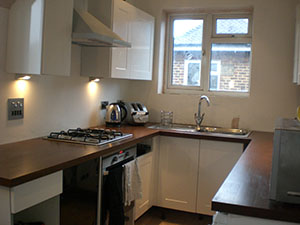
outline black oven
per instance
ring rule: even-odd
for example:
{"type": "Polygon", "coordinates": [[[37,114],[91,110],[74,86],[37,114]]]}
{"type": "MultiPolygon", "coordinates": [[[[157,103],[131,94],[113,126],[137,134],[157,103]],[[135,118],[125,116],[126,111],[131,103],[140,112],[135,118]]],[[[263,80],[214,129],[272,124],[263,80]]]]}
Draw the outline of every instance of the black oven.
{"type": "Polygon", "coordinates": [[[101,213],[100,217],[101,225],[112,224],[120,225],[118,224],[132,225],[134,224],[133,215],[133,204],[127,207],[124,207],[123,198],[123,179],[124,177],[123,172],[123,168],[125,164],[135,159],[136,157],[136,146],[120,151],[112,155],[103,158],[102,162],[101,197],[101,213]]]}

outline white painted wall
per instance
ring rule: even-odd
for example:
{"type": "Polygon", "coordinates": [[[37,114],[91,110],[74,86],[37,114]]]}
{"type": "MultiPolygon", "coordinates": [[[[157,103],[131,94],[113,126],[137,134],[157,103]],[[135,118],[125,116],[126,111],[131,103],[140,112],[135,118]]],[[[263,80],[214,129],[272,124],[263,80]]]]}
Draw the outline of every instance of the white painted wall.
{"type": "Polygon", "coordinates": [[[293,54],[294,42],[295,6],[298,0],[186,0],[185,1],[179,0],[128,0],[132,3],[156,17],[155,53],[154,62],[154,82],[131,81],[129,100],[143,101],[150,110],[150,115],[151,121],[159,121],[160,117],[160,110],[170,110],[174,112],[174,121],[177,123],[194,123],[193,115],[197,110],[197,106],[200,95],[157,94],[159,66],[163,61],[163,49],[164,41],[160,41],[160,35],[161,23],[165,21],[162,17],[162,11],[176,9],[184,7],[189,8],[209,9],[220,8],[225,9],[245,7],[254,7],[253,20],[254,25],[253,36],[253,49],[251,87],[251,92],[249,97],[239,97],[219,96],[209,95],[212,105],[208,109],[205,105],[202,110],[206,113],[204,121],[205,125],[216,125],[229,127],[233,117],[240,116],[240,127],[264,131],[272,131],[274,126],[274,122],[277,117],[294,117],[296,108],[299,103],[300,87],[292,84],[293,54]]]}
{"type": "Polygon", "coordinates": [[[29,81],[21,82],[15,80],[15,75],[5,73],[6,44],[8,10],[0,7],[0,144],[38,137],[48,135],[50,131],[58,131],[69,128],[86,127],[93,126],[104,123],[105,110],[101,112],[99,107],[101,100],[115,101],[124,97],[127,93],[128,81],[116,80],[102,80],[100,83],[93,86],[88,82],[88,78],[79,76],[80,68],[80,47],[76,46],[72,46],[72,69],[70,77],[42,76],[35,76],[29,81]],[[21,120],[7,121],[7,98],[25,97],[25,118],[21,120]]]}

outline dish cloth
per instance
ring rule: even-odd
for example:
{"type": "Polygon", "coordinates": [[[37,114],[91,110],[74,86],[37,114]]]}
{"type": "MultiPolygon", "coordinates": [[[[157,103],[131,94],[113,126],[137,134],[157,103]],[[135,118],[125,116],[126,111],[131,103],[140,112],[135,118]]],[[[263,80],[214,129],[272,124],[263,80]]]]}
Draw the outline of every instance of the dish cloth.
{"type": "Polygon", "coordinates": [[[141,180],[138,167],[137,160],[133,160],[124,165],[124,204],[125,206],[129,206],[132,201],[142,198],[142,193],[141,180]]]}

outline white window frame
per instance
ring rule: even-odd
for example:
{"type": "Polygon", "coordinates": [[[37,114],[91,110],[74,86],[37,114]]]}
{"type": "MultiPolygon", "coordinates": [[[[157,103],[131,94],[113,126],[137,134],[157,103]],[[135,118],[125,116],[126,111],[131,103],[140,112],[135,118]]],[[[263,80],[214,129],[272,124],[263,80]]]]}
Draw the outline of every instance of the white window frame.
{"type": "MultiPolygon", "coordinates": [[[[229,96],[233,92],[234,96],[239,95],[249,95],[250,91],[251,73],[249,81],[249,90],[245,91],[220,90],[210,89],[209,85],[210,71],[211,52],[212,44],[223,43],[239,43],[241,44],[248,43],[252,45],[252,13],[248,12],[232,12],[230,13],[207,13],[197,14],[193,13],[189,14],[175,13],[168,14],[166,38],[165,70],[164,83],[164,93],[189,94],[210,93],[221,94],[229,94],[229,96]],[[175,19],[190,19],[192,18],[199,19],[203,19],[204,22],[203,27],[202,56],[201,65],[201,73],[200,86],[188,86],[172,85],[173,47],[173,23],[175,19]],[[248,18],[249,22],[248,29],[248,34],[216,34],[216,20],[222,18],[248,18]]],[[[250,70],[251,72],[252,51],[251,49],[250,62],[250,70]]]]}
{"type": "Polygon", "coordinates": [[[186,85],[187,85],[188,77],[188,67],[190,63],[196,63],[200,64],[200,72],[199,70],[200,80],[201,78],[201,60],[185,60],[184,63],[184,82],[182,82],[186,85]]]}
{"type": "Polygon", "coordinates": [[[212,23],[213,29],[213,37],[236,38],[251,38],[252,30],[252,15],[248,14],[229,14],[231,15],[225,14],[222,14],[218,15],[213,15],[213,25],[212,23]],[[217,20],[219,19],[248,19],[248,33],[246,34],[218,34],[216,33],[217,25],[217,20]]]}
{"type": "MultiPolygon", "coordinates": [[[[206,16],[203,14],[169,14],[168,19],[168,23],[167,30],[168,28],[167,37],[167,49],[166,53],[165,62],[166,66],[165,73],[168,76],[165,76],[165,92],[175,93],[179,91],[179,92],[183,91],[184,92],[196,91],[203,90],[204,79],[203,78],[202,73],[203,64],[206,63],[204,60],[201,60],[201,69],[200,86],[187,86],[173,85],[172,82],[173,57],[173,45],[174,41],[173,36],[173,24],[174,20],[179,19],[196,19],[203,20],[203,27],[205,27],[205,22],[206,16]]],[[[203,36],[202,45],[202,53],[203,51],[204,42],[204,38],[203,36]]]]}

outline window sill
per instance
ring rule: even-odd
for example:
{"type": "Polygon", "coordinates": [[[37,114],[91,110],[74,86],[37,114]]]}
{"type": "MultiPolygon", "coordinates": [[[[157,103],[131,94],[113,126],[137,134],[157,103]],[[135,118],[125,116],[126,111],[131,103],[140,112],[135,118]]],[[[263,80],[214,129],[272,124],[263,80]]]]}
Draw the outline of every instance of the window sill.
{"type": "Polygon", "coordinates": [[[196,90],[178,89],[165,89],[163,93],[160,94],[178,95],[206,95],[209,97],[219,96],[222,97],[247,98],[251,97],[250,96],[250,92],[244,92],[220,91],[212,91],[196,90]]]}

